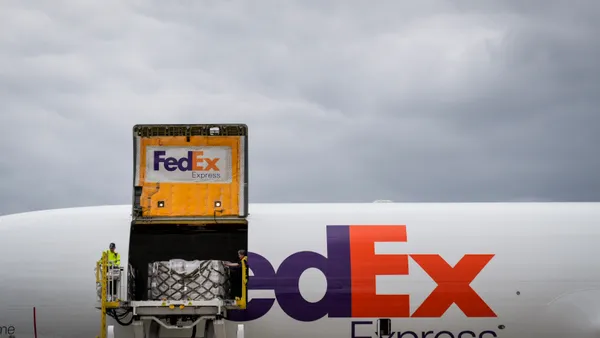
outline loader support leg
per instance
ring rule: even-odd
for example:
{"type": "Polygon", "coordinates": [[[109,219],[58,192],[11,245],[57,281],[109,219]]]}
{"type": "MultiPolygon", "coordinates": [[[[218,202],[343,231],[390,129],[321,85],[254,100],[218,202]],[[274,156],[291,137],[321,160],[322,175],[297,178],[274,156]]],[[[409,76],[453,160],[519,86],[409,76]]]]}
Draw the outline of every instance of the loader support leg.
{"type": "Polygon", "coordinates": [[[207,320],[206,322],[204,336],[203,338],[226,338],[225,321],[221,319],[216,319],[212,320],[207,320]]]}
{"type": "Polygon", "coordinates": [[[216,319],[215,321],[214,319],[214,324],[215,338],[226,338],[226,332],[225,321],[222,319],[216,319]]]}
{"type": "Polygon", "coordinates": [[[207,320],[205,324],[204,334],[203,338],[216,338],[215,335],[215,331],[214,324],[213,320],[207,320]]]}
{"type": "Polygon", "coordinates": [[[134,321],[132,324],[133,329],[134,333],[134,338],[145,338],[145,331],[144,326],[142,321],[134,321]]]}
{"type": "Polygon", "coordinates": [[[148,324],[148,333],[147,338],[157,338],[159,337],[160,329],[161,325],[153,320],[150,320],[148,324]]]}

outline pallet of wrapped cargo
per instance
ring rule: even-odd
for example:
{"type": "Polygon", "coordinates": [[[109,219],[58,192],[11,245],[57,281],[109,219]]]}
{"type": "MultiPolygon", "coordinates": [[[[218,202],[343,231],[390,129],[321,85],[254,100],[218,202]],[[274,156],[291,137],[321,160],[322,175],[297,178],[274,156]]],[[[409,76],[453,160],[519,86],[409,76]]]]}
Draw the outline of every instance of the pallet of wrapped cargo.
{"type": "Polygon", "coordinates": [[[201,260],[187,261],[179,259],[174,259],[167,261],[161,261],[150,263],[148,267],[149,289],[149,300],[160,300],[164,299],[173,300],[182,300],[197,301],[210,300],[218,298],[222,299],[227,298],[229,289],[229,277],[228,270],[222,261],[214,260],[201,260]]]}

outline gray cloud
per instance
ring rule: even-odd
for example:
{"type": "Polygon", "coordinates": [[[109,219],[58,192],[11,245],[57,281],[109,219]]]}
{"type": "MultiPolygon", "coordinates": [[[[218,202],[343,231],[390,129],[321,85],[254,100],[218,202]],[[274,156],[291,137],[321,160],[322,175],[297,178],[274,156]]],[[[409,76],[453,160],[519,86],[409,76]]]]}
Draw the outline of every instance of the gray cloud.
{"type": "Polygon", "coordinates": [[[594,149],[600,139],[600,46],[597,2],[507,1],[473,5],[471,1],[378,2],[377,6],[363,2],[326,1],[238,3],[219,2],[112,1],[93,4],[65,2],[2,2],[0,8],[0,125],[4,127],[0,139],[0,214],[56,207],[130,203],[132,163],[131,128],[135,123],[244,122],[251,127],[251,202],[367,201],[378,199],[413,201],[600,200],[600,152],[594,149]]]}

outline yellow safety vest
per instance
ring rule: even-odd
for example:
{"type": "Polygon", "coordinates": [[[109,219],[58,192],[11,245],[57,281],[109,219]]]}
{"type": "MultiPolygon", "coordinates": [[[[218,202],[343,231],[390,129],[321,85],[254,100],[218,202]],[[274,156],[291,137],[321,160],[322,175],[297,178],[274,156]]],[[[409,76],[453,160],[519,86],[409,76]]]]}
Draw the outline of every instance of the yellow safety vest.
{"type": "Polygon", "coordinates": [[[118,253],[113,253],[112,251],[108,250],[107,249],[108,260],[108,264],[111,265],[120,266],[120,254],[118,253]]]}

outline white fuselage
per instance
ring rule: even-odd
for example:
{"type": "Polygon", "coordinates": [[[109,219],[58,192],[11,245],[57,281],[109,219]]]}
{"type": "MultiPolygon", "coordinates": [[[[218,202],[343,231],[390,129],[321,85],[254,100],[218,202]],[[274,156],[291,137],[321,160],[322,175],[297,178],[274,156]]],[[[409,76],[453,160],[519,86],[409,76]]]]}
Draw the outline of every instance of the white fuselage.
{"type": "MultiPolygon", "coordinates": [[[[245,335],[250,338],[281,337],[293,338],[308,337],[376,337],[376,319],[392,318],[393,338],[492,338],[583,338],[600,336],[600,266],[595,262],[600,255],[600,203],[382,203],[378,204],[250,204],[248,251],[251,276],[245,335]]],[[[94,267],[102,251],[115,241],[123,263],[127,262],[130,225],[130,206],[101,206],[24,213],[0,217],[0,338],[34,338],[34,307],[37,338],[94,337],[100,332],[100,313],[94,306],[96,294],[94,267]]],[[[122,327],[111,320],[117,338],[134,336],[130,327],[122,327]]],[[[190,337],[191,330],[163,332],[162,336],[190,337]]],[[[229,322],[229,333],[234,337],[236,325],[229,322]]]]}

